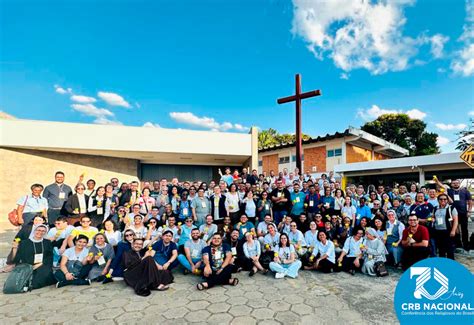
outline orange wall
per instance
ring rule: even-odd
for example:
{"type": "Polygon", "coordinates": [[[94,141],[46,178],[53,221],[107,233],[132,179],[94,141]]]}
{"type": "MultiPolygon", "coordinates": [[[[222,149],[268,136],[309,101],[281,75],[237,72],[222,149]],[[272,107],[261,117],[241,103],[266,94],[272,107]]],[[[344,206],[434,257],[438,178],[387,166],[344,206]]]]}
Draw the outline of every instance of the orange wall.
{"type": "Polygon", "coordinates": [[[306,149],[304,149],[304,167],[305,171],[309,169],[312,173],[312,167],[316,165],[317,171],[317,172],[321,172],[326,171],[326,146],[319,146],[321,147],[317,147],[306,149]]]}
{"type": "Polygon", "coordinates": [[[372,160],[372,151],[367,149],[348,144],[346,144],[346,163],[363,162],[372,160]]]}

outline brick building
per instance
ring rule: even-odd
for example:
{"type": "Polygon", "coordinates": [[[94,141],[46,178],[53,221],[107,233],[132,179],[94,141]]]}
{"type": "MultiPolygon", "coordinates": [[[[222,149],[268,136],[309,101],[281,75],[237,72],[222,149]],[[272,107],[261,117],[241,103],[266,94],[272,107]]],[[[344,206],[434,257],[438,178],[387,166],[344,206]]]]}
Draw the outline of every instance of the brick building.
{"type": "MultiPolygon", "coordinates": [[[[304,141],[302,146],[303,160],[303,172],[309,171],[312,173],[326,173],[334,170],[334,166],[341,164],[379,160],[403,157],[408,154],[408,150],[359,129],[350,127],[341,133],[329,134],[304,141]]],[[[296,151],[294,143],[289,143],[281,145],[269,147],[259,150],[258,156],[259,172],[265,171],[268,173],[273,169],[276,173],[286,168],[291,172],[296,166],[296,151]]]]}

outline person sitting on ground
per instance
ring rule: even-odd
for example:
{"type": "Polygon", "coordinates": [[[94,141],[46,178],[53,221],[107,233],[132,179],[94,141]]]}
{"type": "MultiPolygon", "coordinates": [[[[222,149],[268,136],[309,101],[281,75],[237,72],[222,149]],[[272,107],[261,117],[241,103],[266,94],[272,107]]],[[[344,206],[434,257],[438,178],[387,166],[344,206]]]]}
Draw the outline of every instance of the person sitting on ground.
{"type": "Polygon", "coordinates": [[[16,235],[15,238],[20,238],[18,239],[24,240],[28,239],[33,232],[33,229],[38,225],[43,224],[47,224],[47,220],[41,213],[37,213],[39,214],[34,215],[30,222],[27,224],[23,224],[22,226],[16,235]]]}
{"type": "Polygon", "coordinates": [[[44,237],[48,231],[48,227],[44,224],[34,225],[33,230],[28,238],[23,240],[13,240],[11,258],[14,265],[25,263],[33,266],[32,284],[32,289],[36,289],[51,285],[56,282],[52,273],[53,255],[53,247],[51,242],[44,237]]]}
{"type": "Polygon", "coordinates": [[[270,214],[266,214],[264,218],[264,221],[260,222],[257,227],[257,233],[258,239],[261,244],[264,244],[264,237],[267,235],[268,231],[268,226],[269,224],[273,224],[272,222],[272,218],[270,214]]]}
{"type": "Polygon", "coordinates": [[[305,242],[303,233],[297,228],[297,223],[293,221],[290,225],[291,229],[289,234],[288,235],[290,242],[294,247],[296,252],[297,252],[298,256],[302,256],[305,252],[306,250],[303,248],[306,246],[306,242],[305,242]]]}
{"type": "Polygon", "coordinates": [[[318,232],[318,241],[312,252],[311,256],[309,260],[311,264],[305,267],[306,270],[319,270],[325,273],[331,273],[335,266],[335,250],[334,243],[328,240],[326,232],[320,231],[322,232],[318,232]]]}
{"type": "Polygon", "coordinates": [[[129,224],[126,228],[126,229],[130,229],[134,231],[135,235],[135,237],[141,238],[145,238],[147,232],[147,228],[145,226],[143,222],[144,218],[141,214],[135,214],[133,218],[133,223],[129,224]]]}
{"type": "Polygon", "coordinates": [[[128,229],[124,231],[124,232],[122,241],[118,243],[116,253],[109,270],[109,274],[113,277],[113,280],[123,280],[123,267],[121,263],[123,254],[127,251],[131,249],[131,244],[135,235],[132,229],[128,229]]]}
{"type": "Polygon", "coordinates": [[[184,268],[184,274],[192,273],[195,274],[200,275],[204,266],[202,262],[202,251],[206,244],[200,237],[200,233],[198,229],[194,228],[191,232],[191,240],[188,240],[184,245],[184,254],[178,254],[178,260],[184,268]]]}
{"type": "Polygon", "coordinates": [[[89,253],[87,246],[89,239],[86,235],[79,234],[73,241],[74,246],[69,248],[63,253],[60,264],[60,269],[56,271],[54,275],[57,281],[56,287],[58,288],[69,285],[90,285],[90,281],[87,277],[92,266],[89,264],[93,258],[89,253]]]}
{"type": "Polygon", "coordinates": [[[254,233],[248,231],[245,235],[246,242],[243,244],[243,248],[244,254],[246,258],[245,269],[250,271],[248,276],[252,276],[260,270],[265,275],[268,271],[260,264],[259,260],[262,252],[260,243],[258,240],[254,240],[254,233]]]}
{"type": "Polygon", "coordinates": [[[361,247],[363,247],[365,242],[364,238],[365,230],[361,228],[356,228],[354,235],[347,238],[344,244],[341,254],[338,259],[338,266],[352,275],[355,275],[356,269],[360,269],[363,263],[361,247]]]}
{"type": "Polygon", "coordinates": [[[213,224],[213,219],[212,215],[207,215],[206,218],[205,224],[204,224],[199,227],[199,231],[200,231],[202,237],[201,238],[207,243],[212,236],[218,231],[218,228],[216,224],[213,224]]]}
{"type": "Polygon", "coordinates": [[[232,278],[232,272],[233,268],[231,264],[232,258],[232,253],[228,245],[222,243],[222,235],[216,232],[211,239],[211,244],[203,249],[202,256],[205,267],[203,273],[204,277],[204,281],[197,284],[197,289],[202,290],[210,288],[216,285],[231,285],[236,286],[240,281],[236,278],[232,278]]]}
{"type": "Polygon", "coordinates": [[[89,254],[93,254],[93,259],[89,262],[92,266],[88,276],[89,280],[100,282],[105,280],[106,276],[109,272],[110,267],[112,260],[115,256],[113,248],[108,242],[106,237],[103,233],[99,233],[94,236],[94,244],[89,250],[89,254]]]}
{"type": "Polygon", "coordinates": [[[171,270],[176,267],[179,263],[177,259],[178,253],[178,248],[175,242],[172,241],[173,236],[173,232],[170,230],[164,230],[162,237],[159,241],[152,245],[152,249],[156,252],[154,257],[158,270],[171,270]]]}
{"type": "Polygon", "coordinates": [[[365,241],[365,245],[360,249],[363,253],[364,261],[361,269],[362,273],[364,273],[373,276],[377,276],[376,269],[376,263],[386,263],[386,254],[388,254],[385,245],[382,241],[378,236],[377,231],[373,228],[369,228],[366,233],[367,240],[365,241]]]}
{"type": "Polygon", "coordinates": [[[292,220],[290,216],[284,216],[282,220],[278,226],[278,232],[282,234],[282,233],[289,234],[291,230],[291,224],[292,220]]]}
{"type": "Polygon", "coordinates": [[[316,223],[315,221],[311,221],[310,224],[310,228],[305,234],[304,239],[305,237],[305,242],[307,246],[307,252],[301,257],[302,265],[304,266],[308,266],[311,264],[309,260],[309,259],[312,254],[318,243],[318,232],[317,228],[316,223]]]}
{"type": "Polygon", "coordinates": [[[183,225],[178,224],[178,232],[179,236],[178,247],[180,251],[182,250],[186,242],[190,240],[191,238],[191,232],[193,229],[197,229],[197,228],[193,223],[193,218],[191,217],[186,217],[183,225]]]}
{"type": "Polygon", "coordinates": [[[233,229],[233,227],[231,223],[231,220],[229,216],[225,216],[223,220],[223,223],[218,225],[218,232],[220,232],[223,237],[223,240],[225,240],[230,237],[230,235],[233,229]]]}
{"type": "Polygon", "coordinates": [[[401,260],[403,270],[406,270],[414,264],[419,261],[424,259],[428,257],[430,253],[429,244],[429,238],[430,240],[428,229],[424,226],[418,224],[418,219],[415,213],[408,217],[408,222],[409,226],[404,229],[401,243],[403,247],[402,259],[401,260]]]}
{"type": "Polygon", "coordinates": [[[275,274],[275,278],[279,279],[283,278],[287,276],[291,278],[296,278],[298,275],[298,270],[302,267],[301,261],[298,260],[294,246],[290,242],[287,234],[283,233],[280,236],[280,240],[278,245],[274,249],[274,260],[270,264],[270,269],[277,274],[275,274]]]}
{"type": "Polygon", "coordinates": [[[245,257],[243,249],[244,240],[239,240],[239,232],[237,229],[233,229],[229,238],[225,242],[230,248],[232,256],[231,264],[233,268],[233,273],[240,272],[245,265],[245,260],[244,262],[245,257]]]}
{"type": "Polygon", "coordinates": [[[144,296],[149,296],[152,290],[158,290],[163,291],[169,289],[169,284],[173,282],[173,275],[168,270],[158,270],[154,261],[155,251],[149,249],[143,250],[144,242],[143,238],[134,238],[132,244],[132,249],[124,253],[122,259],[122,263],[125,269],[124,274],[124,280],[126,284],[132,287],[137,295],[144,296]]]}

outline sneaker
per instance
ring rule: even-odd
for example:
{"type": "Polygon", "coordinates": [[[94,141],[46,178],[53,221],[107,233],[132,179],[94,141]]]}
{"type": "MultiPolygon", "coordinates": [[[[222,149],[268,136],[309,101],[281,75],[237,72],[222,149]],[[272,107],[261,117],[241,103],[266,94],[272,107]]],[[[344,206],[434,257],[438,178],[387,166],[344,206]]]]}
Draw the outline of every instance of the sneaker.
{"type": "Polygon", "coordinates": [[[113,279],[112,277],[113,281],[122,281],[125,279],[122,277],[113,277],[113,279]]]}
{"type": "Polygon", "coordinates": [[[285,277],[285,273],[281,273],[277,272],[275,275],[276,280],[277,279],[280,279],[285,277]]]}
{"type": "Polygon", "coordinates": [[[65,282],[60,281],[56,283],[56,288],[60,288],[65,286],[66,284],[66,282],[65,282]]]}

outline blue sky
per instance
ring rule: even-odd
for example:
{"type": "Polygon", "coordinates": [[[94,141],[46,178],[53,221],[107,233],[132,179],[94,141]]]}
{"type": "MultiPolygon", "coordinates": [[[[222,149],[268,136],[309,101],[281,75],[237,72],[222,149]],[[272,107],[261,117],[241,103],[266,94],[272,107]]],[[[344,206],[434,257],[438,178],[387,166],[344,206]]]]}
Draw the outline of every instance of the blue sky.
{"type": "Polygon", "coordinates": [[[438,132],[444,153],[454,148],[455,133],[468,124],[469,117],[474,116],[474,50],[473,1],[437,0],[358,1],[354,0],[314,1],[220,1],[216,0],[186,1],[26,1],[0,0],[0,110],[20,118],[103,124],[121,123],[126,125],[245,132],[252,124],[264,129],[271,127],[281,132],[294,132],[294,105],[276,105],[276,98],[291,95],[294,90],[294,73],[302,73],[303,90],[321,89],[323,96],[303,102],[303,131],[313,136],[344,130],[349,125],[357,127],[386,111],[402,111],[426,121],[429,130],[438,132]]]}

